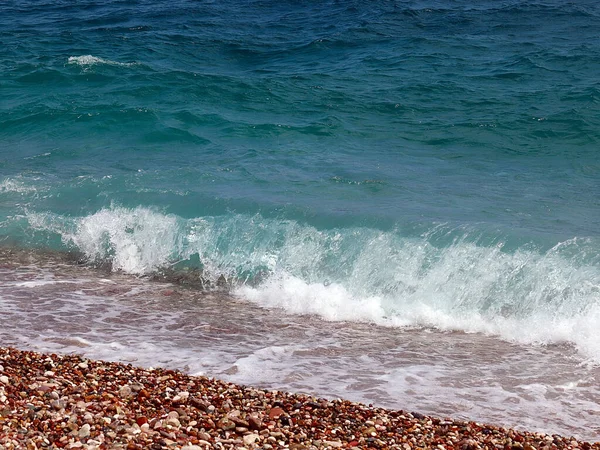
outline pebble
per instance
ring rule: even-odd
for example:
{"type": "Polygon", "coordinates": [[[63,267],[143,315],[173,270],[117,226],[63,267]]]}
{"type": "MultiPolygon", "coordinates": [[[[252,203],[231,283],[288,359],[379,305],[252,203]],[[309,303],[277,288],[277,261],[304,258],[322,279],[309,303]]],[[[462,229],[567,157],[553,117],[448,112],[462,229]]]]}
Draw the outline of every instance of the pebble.
{"type": "Polygon", "coordinates": [[[120,388],[118,393],[120,397],[125,398],[132,396],[133,392],[130,386],[129,385],[125,385],[120,388]]]}
{"type": "Polygon", "coordinates": [[[180,403],[184,403],[188,400],[189,396],[189,392],[183,391],[182,391],[173,397],[172,402],[175,404],[180,403]]]}
{"type": "Polygon", "coordinates": [[[250,416],[249,418],[248,416],[248,425],[249,429],[254,430],[258,430],[262,429],[263,425],[262,422],[259,417],[254,416],[250,416]]]}
{"type": "Polygon", "coordinates": [[[248,434],[244,436],[243,437],[243,441],[245,445],[250,445],[255,443],[255,442],[260,440],[260,436],[256,434],[248,434]]]}
{"type": "Polygon", "coordinates": [[[269,418],[272,420],[279,418],[280,416],[284,414],[284,410],[278,407],[275,407],[271,409],[269,413],[269,418]]]}
{"type": "Polygon", "coordinates": [[[181,427],[181,425],[180,421],[176,418],[168,418],[164,423],[172,427],[179,428],[181,427]]]}
{"type": "Polygon", "coordinates": [[[90,434],[90,424],[86,423],[87,424],[82,425],[78,432],[78,436],[81,438],[84,438],[89,436],[90,434]]]}

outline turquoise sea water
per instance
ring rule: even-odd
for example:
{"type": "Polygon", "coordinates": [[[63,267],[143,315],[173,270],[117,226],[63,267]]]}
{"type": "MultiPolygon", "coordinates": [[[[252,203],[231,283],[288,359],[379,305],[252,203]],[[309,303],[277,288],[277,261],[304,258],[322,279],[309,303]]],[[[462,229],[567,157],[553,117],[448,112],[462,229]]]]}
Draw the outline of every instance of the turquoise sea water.
{"type": "MultiPolygon", "coordinates": [[[[79,259],[132,277],[131,283],[162,274],[214,287],[225,279],[233,298],[296,315],[327,319],[333,336],[338,322],[375,324],[394,334],[409,329],[476,333],[532,348],[560,345],[572,353],[572,365],[591,364],[585,387],[595,384],[600,353],[600,8],[595,1],[417,1],[329,2],[247,1],[136,1],[4,1],[0,6],[0,243],[6,248],[77,253],[79,259]]],[[[600,394],[587,392],[587,407],[593,417],[600,394]]],[[[10,310],[10,292],[0,300],[10,310]]]]}

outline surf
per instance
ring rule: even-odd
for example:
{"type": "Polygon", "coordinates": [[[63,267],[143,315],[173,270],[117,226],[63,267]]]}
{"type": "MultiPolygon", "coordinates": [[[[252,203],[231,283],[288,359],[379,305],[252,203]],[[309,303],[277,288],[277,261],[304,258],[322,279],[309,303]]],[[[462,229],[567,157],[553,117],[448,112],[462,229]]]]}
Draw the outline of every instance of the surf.
{"type": "Polygon", "coordinates": [[[26,221],[31,230],[60,240],[63,249],[78,251],[88,264],[107,265],[114,271],[147,277],[162,274],[186,273],[206,288],[227,285],[233,294],[267,308],[279,308],[293,314],[318,316],[326,320],[364,322],[393,327],[430,327],[499,336],[510,341],[531,344],[570,343],[584,356],[600,362],[600,339],[594,331],[600,324],[600,262],[597,255],[598,243],[590,238],[573,238],[544,249],[532,244],[509,246],[501,237],[482,239],[480,231],[435,224],[419,235],[404,233],[400,228],[387,231],[360,227],[321,229],[292,220],[282,220],[239,214],[186,218],[145,207],[129,208],[114,206],[83,217],[67,217],[49,213],[27,213],[26,221]]]}

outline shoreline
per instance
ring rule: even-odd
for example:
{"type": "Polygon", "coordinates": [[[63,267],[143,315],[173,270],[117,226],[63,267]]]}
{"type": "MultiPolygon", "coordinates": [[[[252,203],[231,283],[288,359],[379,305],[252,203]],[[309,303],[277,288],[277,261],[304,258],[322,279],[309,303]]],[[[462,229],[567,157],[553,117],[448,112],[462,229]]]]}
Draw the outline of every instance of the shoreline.
{"type": "Polygon", "coordinates": [[[467,421],[438,418],[341,400],[326,400],[300,394],[263,390],[161,368],[145,369],[126,364],[91,360],[78,355],[44,354],[0,346],[0,449],[78,448],[87,449],[173,449],[284,448],[296,450],[330,448],[395,448],[400,449],[425,448],[474,450],[479,449],[600,449],[600,441],[593,444],[572,438],[524,431],[467,421]]]}

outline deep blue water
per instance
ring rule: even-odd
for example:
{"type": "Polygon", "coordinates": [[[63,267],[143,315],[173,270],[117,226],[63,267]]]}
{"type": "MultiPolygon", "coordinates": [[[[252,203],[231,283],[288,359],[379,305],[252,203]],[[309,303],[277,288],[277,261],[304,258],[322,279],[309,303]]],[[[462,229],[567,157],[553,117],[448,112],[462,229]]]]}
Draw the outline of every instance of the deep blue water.
{"type": "Polygon", "coordinates": [[[586,356],[600,361],[600,285],[600,8],[596,1],[404,1],[341,2],[237,1],[125,1],[3,1],[0,10],[0,242],[8,246],[82,252],[90,262],[109,262],[114,269],[142,276],[171,267],[200,266],[209,280],[224,275],[249,299],[295,312],[320,314],[329,318],[480,331],[529,342],[570,342],[586,356]],[[522,323],[553,323],[523,336],[522,323]]]}

